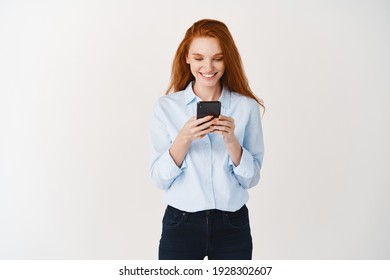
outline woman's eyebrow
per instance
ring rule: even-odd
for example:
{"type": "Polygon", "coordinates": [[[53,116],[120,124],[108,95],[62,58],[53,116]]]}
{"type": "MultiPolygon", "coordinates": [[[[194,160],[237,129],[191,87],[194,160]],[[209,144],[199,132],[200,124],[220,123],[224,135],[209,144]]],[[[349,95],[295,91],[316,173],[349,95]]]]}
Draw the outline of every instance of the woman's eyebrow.
{"type": "MultiPolygon", "coordinates": [[[[203,54],[197,53],[192,53],[193,56],[205,56],[203,54]]],[[[221,53],[219,53],[212,55],[213,57],[218,56],[223,56],[223,55],[222,51],[221,53]]]]}

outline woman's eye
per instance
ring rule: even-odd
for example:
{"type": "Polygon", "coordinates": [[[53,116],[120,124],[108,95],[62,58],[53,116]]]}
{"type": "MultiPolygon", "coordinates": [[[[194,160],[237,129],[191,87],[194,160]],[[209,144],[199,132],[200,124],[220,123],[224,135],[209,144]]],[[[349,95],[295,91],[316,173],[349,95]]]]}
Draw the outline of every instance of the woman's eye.
{"type": "Polygon", "coordinates": [[[201,61],[203,59],[201,58],[195,58],[196,61],[201,61]]]}
{"type": "Polygon", "coordinates": [[[224,59],[220,58],[216,58],[213,60],[218,61],[222,61],[224,59]]]}

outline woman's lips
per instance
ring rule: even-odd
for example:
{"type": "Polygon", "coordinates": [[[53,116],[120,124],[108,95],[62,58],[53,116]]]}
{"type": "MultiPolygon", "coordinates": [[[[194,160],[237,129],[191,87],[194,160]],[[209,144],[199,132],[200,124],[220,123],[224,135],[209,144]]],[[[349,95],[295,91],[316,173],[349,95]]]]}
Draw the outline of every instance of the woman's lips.
{"type": "Polygon", "coordinates": [[[217,73],[218,72],[214,73],[209,73],[211,74],[204,73],[200,73],[203,77],[207,78],[211,78],[215,76],[217,73]]]}

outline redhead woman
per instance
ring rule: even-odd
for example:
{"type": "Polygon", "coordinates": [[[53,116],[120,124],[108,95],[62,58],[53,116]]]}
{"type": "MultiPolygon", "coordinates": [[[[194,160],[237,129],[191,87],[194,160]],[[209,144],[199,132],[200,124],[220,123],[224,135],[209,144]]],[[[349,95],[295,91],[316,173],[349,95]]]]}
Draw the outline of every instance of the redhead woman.
{"type": "Polygon", "coordinates": [[[236,259],[252,259],[252,241],[247,204],[249,198],[248,189],[257,185],[259,181],[264,151],[260,111],[264,104],[251,90],[243,68],[240,56],[231,34],[226,25],[218,20],[205,19],[194,23],[187,31],[175,54],[172,68],[171,81],[166,95],[158,98],[153,111],[150,129],[151,151],[151,175],[157,186],[163,190],[167,207],[163,216],[161,237],[159,245],[159,259],[200,260],[206,257],[211,260],[236,259]],[[198,101],[219,101],[221,105],[221,113],[218,117],[208,116],[196,119],[196,110],[198,101]]]}

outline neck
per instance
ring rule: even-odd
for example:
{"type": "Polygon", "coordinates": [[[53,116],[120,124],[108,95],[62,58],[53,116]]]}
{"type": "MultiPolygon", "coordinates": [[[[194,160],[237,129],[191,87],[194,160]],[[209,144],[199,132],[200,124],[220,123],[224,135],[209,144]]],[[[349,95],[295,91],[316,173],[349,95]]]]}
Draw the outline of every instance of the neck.
{"type": "Polygon", "coordinates": [[[203,101],[218,101],[221,95],[221,91],[222,91],[220,83],[213,87],[202,87],[195,82],[193,86],[193,90],[196,95],[203,101]]]}

